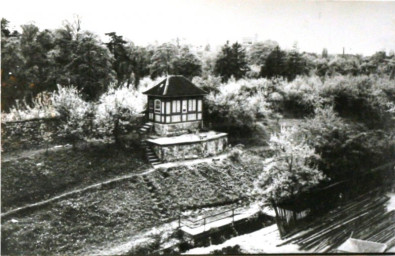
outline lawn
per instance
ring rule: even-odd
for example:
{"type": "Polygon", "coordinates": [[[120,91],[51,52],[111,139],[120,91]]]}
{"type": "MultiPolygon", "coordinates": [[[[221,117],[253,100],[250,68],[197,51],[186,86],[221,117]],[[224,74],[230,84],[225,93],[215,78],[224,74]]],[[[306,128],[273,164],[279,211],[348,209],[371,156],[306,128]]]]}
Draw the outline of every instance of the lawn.
{"type": "Polygon", "coordinates": [[[2,220],[3,233],[2,238],[2,254],[46,254],[50,253],[71,254],[89,253],[98,248],[107,248],[122,242],[135,235],[148,229],[177,219],[181,207],[188,213],[192,209],[204,208],[210,205],[218,205],[246,195],[252,187],[253,182],[259,173],[258,162],[250,159],[260,160],[257,156],[251,155],[249,158],[240,162],[227,160],[221,163],[201,164],[195,166],[164,169],[160,169],[152,173],[108,185],[64,199],[29,213],[27,212],[20,216],[2,220]]]}
{"type": "Polygon", "coordinates": [[[4,161],[5,157],[2,158],[2,171],[1,190],[2,211],[3,213],[16,207],[46,199],[73,189],[82,187],[120,175],[140,172],[148,167],[143,158],[138,150],[130,151],[119,150],[114,147],[102,146],[94,146],[87,149],[66,149],[55,151],[44,152],[34,155],[28,157],[14,158],[8,161],[4,161]]]}

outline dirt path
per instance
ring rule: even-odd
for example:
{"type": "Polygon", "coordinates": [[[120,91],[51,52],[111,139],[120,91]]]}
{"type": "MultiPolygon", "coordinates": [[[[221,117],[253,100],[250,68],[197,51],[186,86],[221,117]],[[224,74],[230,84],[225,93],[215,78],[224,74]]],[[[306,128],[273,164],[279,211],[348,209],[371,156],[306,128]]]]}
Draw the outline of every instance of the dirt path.
{"type": "Polygon", "coordinates": [[[1,213],[1,218],[8,218],[15,214],[25,210],[37,208],[64,198],[87,191],[93,189],[101,188],[101,186],[110,184],[125,180],[130,179],[137,176],[141,176],[155,171],[157,168],[162,167],[167,168],[176,166],[181,165],[192,165],[204,162],[207,162],[223,160],[227,155],[226,153],[220,155],[208,158],[191,160],[180,161],[180,162],[169,163],[158,165],[154,168],[149,168],[141,173],[137,173],[125,175],[113,178],[97,183],[78,189],[63,193],[57,196],[52,197],[52,198],[35,203],[16,208],[2,214],[1,213]]]}

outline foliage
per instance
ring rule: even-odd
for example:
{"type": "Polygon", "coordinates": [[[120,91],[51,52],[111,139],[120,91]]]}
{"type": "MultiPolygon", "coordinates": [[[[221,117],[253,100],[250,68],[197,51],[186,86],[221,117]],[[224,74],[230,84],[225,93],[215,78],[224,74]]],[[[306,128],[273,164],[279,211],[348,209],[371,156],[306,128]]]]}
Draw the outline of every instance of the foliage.
{"type": "Polygon", "coordinates": [[[150,71],[150,76],[153,78],[173,73],[172,70],[172,62],[176,57],[178,54],[178,49],[174,44],[168,43],[164,43],[156,48],[151,58],[150,71]]]}
{"type": "Polygon", "coordinates": [[[276,46],[272,52],[270,53],[266,59],[265,63],[261,68],[260,74],[263,78],[264,77],[270,78],[278,76],[286,76],[286,52],[282,51],[279,46],[276,46]]]}
{"type": "Polygon", "coordinates": [[[24,156],[2,162],[2,213],[11,209],[46,199],[76,188],[84,187],[116,176],[139,172],[147,166],[140,156],[140,152],[120,150],[114,147],[106,147],[102,146],[92,146],[88,149],[81,149],[71,150],[67,148],[61,148],[55,151],[49,149],[48,153],[41,153],[30,156],[24,156]]]}
{"type": "Polygon", "coordinates": [[[51,99],[51,95],[46,92],[40,93],[33,99],[31,104],[27,104],[24,99],[20,104],[19,100],[16,100],[15,104],[10,108],[8,113],[2,113],[2,122],[16,121],[33,119],[40,118],[49,118],[56,117],[58,114],[53,105],[51,99]]]}
{"type": "Polygon", "coordinates": [[[220,53],[217,56],[214,69],[214,74],[221,76],[223,81],[229,80],[232,76],[236,79],[240,79],[246,74],[249,69],[247,64],[247,60],[245,50],[240,44],[236,42],[230,46],[228,41],[222,48],[220,53]]]}
{"type": "Polygon", "coordinates": [[[173,73],[178,75],[182,75],[190,79],[201,74],[202,70],[202,65],[200,60],[190,51],[189,47],[185,46],[180,50],[180,54],[172,61],[173,70],[174,68],[173,73]]]}
{"type": "Polygon", "coordinates": [[[249,63],[255,65],[264,65],[266,61],[266,60],[270,54],[279,44],[274,41],[268,40],[264,42],[257,42],[253,44],[250,48],[248,52],[248,55],[249,63]]]}
{"type": "Polygon", "coordinates": [[[211,252],[210,253],[210,254],[215,255],[239,255],[243,253],[239,245],[234,245],[236,246],[232,246],[224,247],[220,249],[215,250],[211,252]]]}
{"type": "Polygon", "coordinates": [[[270,103],[268,102],[264,92],[259,88],[262,81],[242,80],[236,81],[232,79],[218,87],[219,93],[211,92],[206,98],[205,106],[206,114],[206,121],[215,124],[217,129],[228,131],[234,135],[238,134],[239,135],[249,136],[254,131],[260,130],[260,126],[256,124],[262,118],[270,119],[273,113],[270,108],[270,103]]]}
{"type": "Polygon", "coordinates": [[[354,123],[348,123],[338,116],[331,107],[317,109],[314,117],[307,119],[301,126],[299,136],[305,140],[307,144],[314,148],[321,157],[318,168],[333,180],[341,180],[349,178],[357,177],[359,173],[382,164],[395,157],[395,144],[393,138],[393,132],[388,133],[378,130],[368,130],[362,126],[354,123]]]}
{"type": "MultiPolygon", "coordinates": [[[[65,198],[51,204],[46,207],[24,213],[17,217],[18,222],[14,223],[9,219],[3,219],[2,228],[4,236],[2,247],[3,254],[28,253],[47,254],[50,247],[51,252],[62,254],[81,254],[92,253],[92,249],[97,249],[109,242],[114,243],[121,241],[126,237],[132,237],[142,231],[173,221],[180,212],[180,208],[192,210],[200,209],[208,205],[225,205],[246,196],[250,190],[261,169],[261,164],[258,157],[251,156],[239,163],[234,163],[229,161],[191,166],[180,166],[167,169],[159,169],[155,172],[125,180],[65,198]],[[38,243],[44,246],[34,246],[38,243]]],[[[109,152],[103,149],[100,154],[94,151],[66,152],[60,156],[61,160],[50,152],[49,157],[26,160],[29,164],[22,170],[29,170],[33,166],[32,173],[37,175],[41,172],[48,172],[45,177],[39,179],[40,183],[46,181],[53,186],[52,181],[56,184],[66,182],[65,189],[70,188],[73,180],[78,177],[77,183],[85,181],[85,177],[98,179],[116,174],[120,175],[122,171],[127,172],[136,167],[136,164],[130,164],[130,155],[126,152],[119,154],[115,152],[109,152]],[[34,167],[38,162],[45,162],[41,167],[34,167]],[[61,161],[65,157],[74,161],[61,161]],[[89,175],[93,172],[99,172],[99,175],[89,175]],[[58,175],[64,175],[62,180],[58,175]],[[77,170],[81,175],[76,175],[77,170]]],[[[31,183],[34,179],[30,178],[19,182],[18,188],[28,181],[30,185],[37,186],[37,182],[31,183]]],[[[8,168],[7,178],[14,170],[21,170],[14,161],[15,168],[8,168]]],[[[12,177],[14,184],[18,182],[18,177],[17,173],[12,177]]],[[[52,188],[51,193],[61,190],[52,188]]],[[[40,189],[46,189],[45,185],[40,189]]]]}
{"type": "Polygon", "coordinates": [[[213,92],[214,94],[219,93],[219,88],[221,84],[221,79],[222,78],[210,75],[205,79],[204,79],[200,77],[194,77],[192,81],[192,83],[193,83],[205,91],[209,93],[213,92]]]}
{"type": "Polygon", "coordinates": [[[108,140],[115,139],[115,143],[119,143],[119,135],[125,131],[125,126],[134,123],[141,114],[146,104],[146,97],[131,87],[122,86],[116,89],[112,87],[109,91],[102,95],[97,106],[94,119],[94,124],[98,132],[99,137],[108,140]]]}
{"type": "Polygon", "coordinates": [[[319,184],[325,177],[321,171],[315,166],[315,161],[319,158],[314,149],[304,142],[297,139],[295,129],[282,128],[279,134],[272,135],[269,142],[270,149],[274,152],[272,162],[267,162],[256,183],[256,192],[261,195],[267,200],[278,202],[282,200],[290,198],[295,195],[319,184]]]}
{"type": "Polygon", "coordinates": [[[70,87],[66,87],[58,86],[58,90],[52,95],[52,100],[54,107],[59,114],[59,116],[62,122],[62,126],[60,128],[60,134],[75,145],[76,141],[83,140],[89,138],[92,134],[92,123],[93,105],[83,100],[80,93],[76,88],[70,87]]]}
{"type": "Polygon", "coordinates": [[[395,82],[386,78],[379,78],[371,76],[359,76],[355,77],[349,76],[336,76],[325,80],[326,81],[320,89],[320,96],[332,100],[336,111],[342,116],[346,117],[350,117],[362,122],[371,128],[389,128],[393,127],[395,114],[393,110],[394,108],[395,82]]]}

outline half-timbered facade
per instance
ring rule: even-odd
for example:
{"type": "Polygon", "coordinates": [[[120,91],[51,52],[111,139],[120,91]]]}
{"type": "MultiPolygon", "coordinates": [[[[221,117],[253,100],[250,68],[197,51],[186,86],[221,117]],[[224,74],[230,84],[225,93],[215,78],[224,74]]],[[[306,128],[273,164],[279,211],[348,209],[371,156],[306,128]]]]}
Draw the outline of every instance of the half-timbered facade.
{"type": "Polygon", "coordinates": [[[143,93],[148,96],[147,119],[154,124],[154,128],[156,133],[163,136],[170,136],[176,134],[181,134],[190,131],[197,130],[203,126],[203,96],[207,94],[205,91],[199,88],[182,76],[168,76],[168,77],[155,86],[143,93]]]}

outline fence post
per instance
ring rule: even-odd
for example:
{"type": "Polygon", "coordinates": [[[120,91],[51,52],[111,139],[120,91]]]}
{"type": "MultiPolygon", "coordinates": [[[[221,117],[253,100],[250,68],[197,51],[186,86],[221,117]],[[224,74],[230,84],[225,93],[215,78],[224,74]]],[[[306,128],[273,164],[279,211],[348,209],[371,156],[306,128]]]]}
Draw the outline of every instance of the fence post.
{"type": "Polygon", "coordinates": [[[180,230],[181,226],[181,215],[179,215],[178,222],[179,226],[178,224],[180,230]]]}
{"type": "Polygon", "coordinates": [[[234,222],[234,208],[232,208],[232,222],[234,222]]]}
{"type": "Polygon", "coordinates": [[[202,219],[204,220],[204,230],[205,232],[206,219],[207,218],[202,219]]]}

